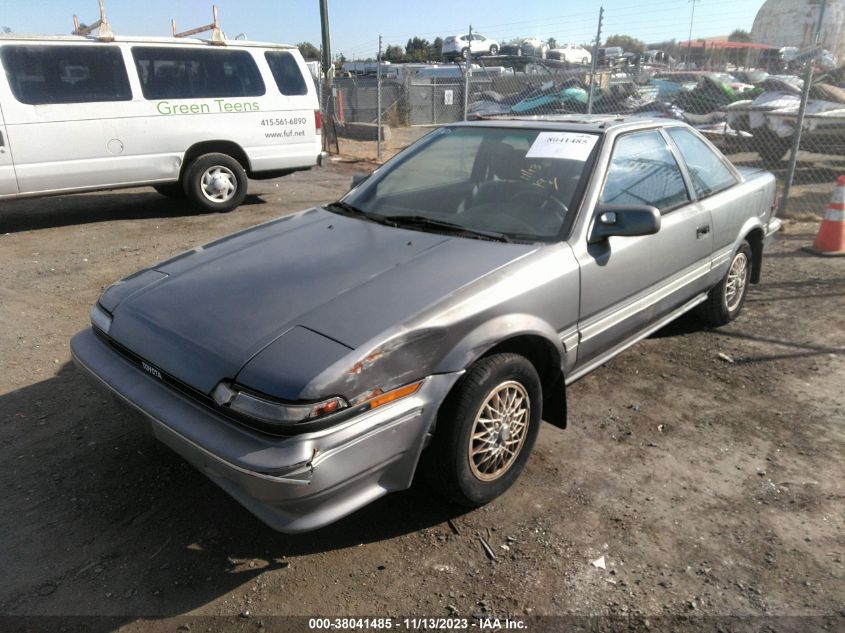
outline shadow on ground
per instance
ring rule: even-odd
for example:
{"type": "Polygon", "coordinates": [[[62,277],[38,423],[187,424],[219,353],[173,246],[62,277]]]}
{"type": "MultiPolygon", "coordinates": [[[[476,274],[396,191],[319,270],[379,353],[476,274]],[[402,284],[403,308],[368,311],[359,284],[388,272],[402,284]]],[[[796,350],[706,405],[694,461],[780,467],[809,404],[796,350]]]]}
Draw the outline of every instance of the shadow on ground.
{"type": "MultiPolygon", "coordinates": [[[[208,212],[196,208],[184,199],[168,198],[151,190],[143,191],[99,193],[95,194],[77,194],[62,196],[13,200],[0,203],[0,234],[118,220],[135,220],[202,215],[208,212]]],[[[247,195],[241,206],[264,204],[264,200],[257,195],[247,195]]]]}
{"type": "Polygon", "coordinates": [[[0,591],[0,614],[18,615],[81,614],[113,615],[132,614],[172,615],[187,612],[230,592],[269,569],[287,567],[297,557],[384,540],[446,522],[466,511],[443,503],[420,484],[405,492],[388,495],[334,525],[303,535],[286,535],[270,530],[187,463],[146,433],[144,421],[92,387],[83,374],[68,362],[53,377],[0,397],[0,460],[14,466],[4,470],[0,486],[3,509],[0,520],[0,565],[7,570],[0,591]],[[36,447],[51,445],[49,460],[36,447]],[[121,569],[128,566],[134,573],[128,577],[121,569]]]}

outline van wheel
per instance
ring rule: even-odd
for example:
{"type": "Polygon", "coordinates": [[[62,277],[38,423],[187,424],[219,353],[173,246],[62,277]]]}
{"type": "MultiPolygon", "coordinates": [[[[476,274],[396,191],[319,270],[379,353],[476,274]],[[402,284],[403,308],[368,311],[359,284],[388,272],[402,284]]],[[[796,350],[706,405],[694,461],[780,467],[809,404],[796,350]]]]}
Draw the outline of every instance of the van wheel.
{"type": "Polygon", "coordinates": [[[178,199],[184,199],[186,196],[185,190],[180,184],[174,183],[175,184],[155,185],[153,186],[154,190],[160,194],[169,198],[178,199]]]}
{"type": "Polygon", "coordinates": [[[483,358],[468,370],[441,407],[433,440],[423,456],[423,473],[434,489],[451,501],[465,506],[476,507],[486,504],[506,491],[516,480],[528,459],[539,431],[541,413],[542,389],[539,377],[533,365],[524,357],[513,353],[504,353],[483,358]]]}
{"type": "Polygon", "coordinates": [[[698,306],[697,311],[700,318],[710,325],[715,326],[724,325],[734,320],[740,313],[745,300],[748,288],[751,270],[752,252],[748,242],[744,241],[735,253],[725,277],[711,290],[706,300],[698,306]]]}
{"type": "Polygon", "coordinates": [[[193,203],[206,210],[218,212],[226,212],[234,209],[242,203],[246,195],[248,179],[245,170],[237,160],[225,154],[217,153],[211,153],[200,156],[191,163],[187,170],[184,184],[186,193],[193,203]]]}

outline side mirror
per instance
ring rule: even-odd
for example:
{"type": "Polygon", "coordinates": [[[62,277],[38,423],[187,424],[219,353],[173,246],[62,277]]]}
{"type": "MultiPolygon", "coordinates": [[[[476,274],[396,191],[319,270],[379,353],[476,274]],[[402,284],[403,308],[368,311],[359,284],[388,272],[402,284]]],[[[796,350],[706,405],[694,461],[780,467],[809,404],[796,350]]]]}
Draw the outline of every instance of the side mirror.
{"type": "Polygon", "coordinates": [[[356,187],[370,177],[370,173],[357,172],[352,175],[351,189],[356,187]]]}
{"type": "Polygon", "coordinates": [[[601,242],[612,236],[639,236],[657,233],[660,229],[661,219],[659,210],[655,207],[643,205],[600,205],[596,210],[596,215],[588,242],[592,244],[601,242]]]}

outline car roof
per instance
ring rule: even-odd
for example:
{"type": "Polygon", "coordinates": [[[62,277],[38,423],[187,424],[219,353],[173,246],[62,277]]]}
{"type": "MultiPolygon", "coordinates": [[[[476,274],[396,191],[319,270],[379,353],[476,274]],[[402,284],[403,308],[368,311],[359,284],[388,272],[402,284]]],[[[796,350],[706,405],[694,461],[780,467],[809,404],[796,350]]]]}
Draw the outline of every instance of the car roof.
{"type": "Polygon", "coordinates": [[[645,117],[618,115],[561,114],[557,115],[524,116],[500,115],[492,117],[480,117],[475,120],[450,124],[451,127],[474,126],[533,129],[540,127],[549,130],[587,132],[604,134],[610,130],[646,128],[658,126],[665,127],[678,125],[685,126],[682,122],[669,119],[658,119],[645,117]]]}
{"type": "Polygon", "coordinates": [[[244,40],[236,40],[228,39],[220,44],[207,39],[146,36],[134,36],[118,35],[113,38],[103,39],[96,36],[62,35],[48,35],[13,33],[0,34],[0,43],[5,42],[20,41],[96,43],[140,43],[186,45],[203,46],[219,46],[223,48],[252,47],[264,48],[295,49],[296,47],[291,45],[244,40]]]}

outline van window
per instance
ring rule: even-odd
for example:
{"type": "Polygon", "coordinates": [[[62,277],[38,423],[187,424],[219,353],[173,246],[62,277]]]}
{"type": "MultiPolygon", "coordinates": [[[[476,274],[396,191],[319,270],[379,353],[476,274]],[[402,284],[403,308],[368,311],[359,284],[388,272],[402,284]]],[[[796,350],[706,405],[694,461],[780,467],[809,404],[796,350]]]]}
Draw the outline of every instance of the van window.
{"type": "Polygon", "coordinates": [[[254,59],[248,52],[233,50],[211,50],[194,48],[146,47],[133,47],[132,52],[141,84],[144,97],[149,100],[160,99],[181,99],[219,97],[238,97],[259,96],[265,94],[265,87],[254,59]]]}
{"type": "Polygon", "coordinates": [[[32,105],[118,101],[132,100],[132,96],[125,65],[119,48],[112,46],[15,46],[2,46],[0,57],[13,94],[19,102],[32,105]]]}
{"type": "Polygon", "coordinates": [[[279,90],[284,95],[293,96],[307,94],[308,90],[305,80],[294,57],[289,53],[281,51],[267,51],[265,56],[279,90]]]}

